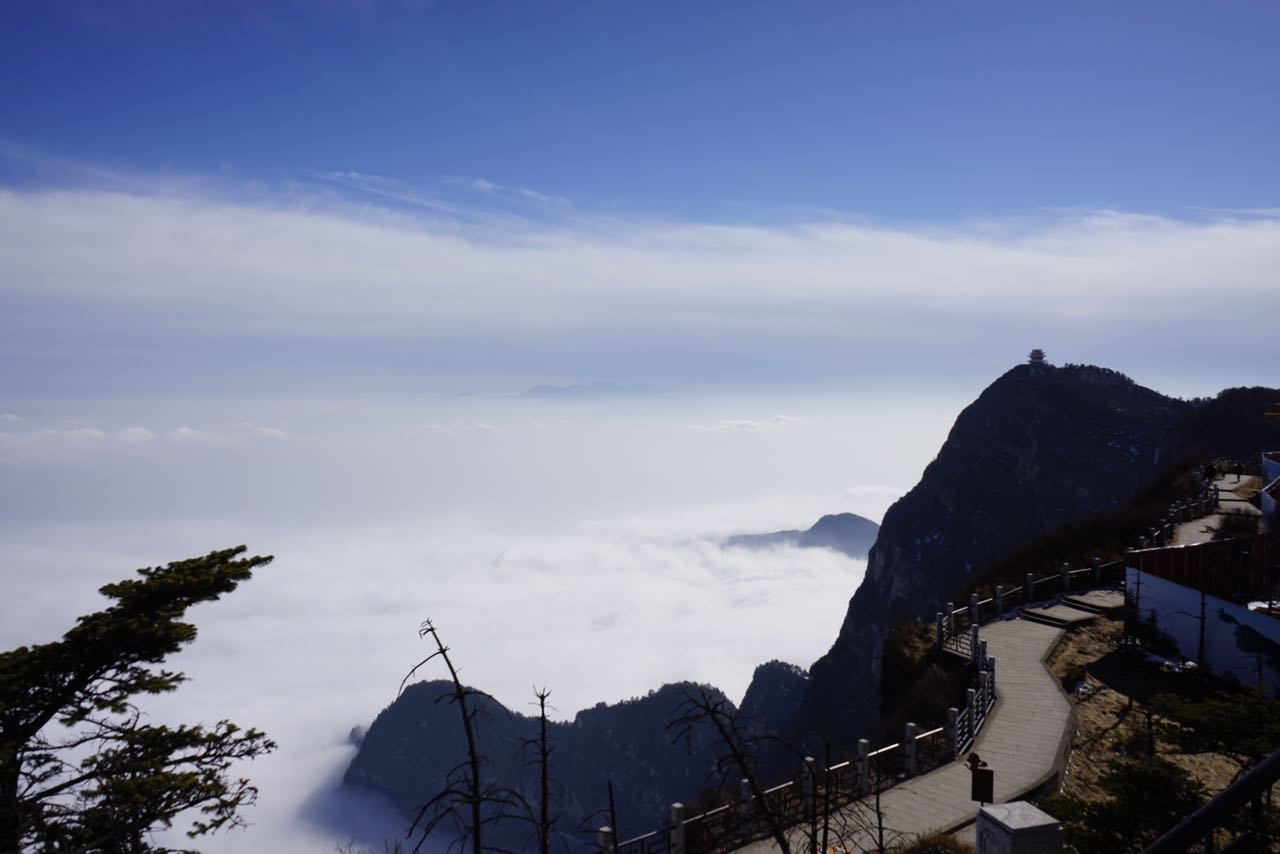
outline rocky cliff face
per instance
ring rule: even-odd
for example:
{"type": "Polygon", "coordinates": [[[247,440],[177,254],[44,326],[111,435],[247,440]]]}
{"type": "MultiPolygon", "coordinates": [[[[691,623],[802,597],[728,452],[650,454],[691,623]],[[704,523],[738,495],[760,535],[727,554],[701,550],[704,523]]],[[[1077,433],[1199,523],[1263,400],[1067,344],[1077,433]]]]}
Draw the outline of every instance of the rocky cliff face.
{"type": "Polygon", "coordinates": [[[801,728],[817,728],[845,746],[869,732],[878,714],[879,665],[885,631],[893,622],[914,618],[928,619],[983,566],[1014,547],[1065,522],[1083,518],[1127,502],[1186,444],[1176,427],[1192,406],[1140,386],[1111,370],[1082,366],[1060,368],[1023,365],[1006,372],[959,415],[946,441],[916,487],[889,509],[871,551],[866,576],[852,599],[839,635],[831,650],[814,665],[799,718],[801,728]]]}
{"type": "Polygon", "coordinates": [[[740,708],[740,715],[756,733],[771,735],[782,733],[797,715],[808,685],[808,675],[801,667],[778,660],[774,660],[756,667],[740,708]]]}
{"type": "MultiPolygon", "coordinates": [[[[689,738],[676,741],[666,727],[692,685],[669,684],[645,697],[609,706],[602,703],[579,713],[571,723],[552,722],[548,737],[554,751],[549,765],[556,790],[553,813],[561,815],[556,825],[571,848],[590,838],[590,830],[611,822],[595,814],[607,806],[607,785],[612,780],[622,838],[639,835],[664,824],[673,801],[688,802],[713,783],[710,771],[722,749],[708,726],[694,729],[689,738]]],[[[457,709],[450,701],[452,684],[443,680],[413,684],[375,719],[360,743],[360,749],[344,776],[344,783],[372,788],[387,795],[406,816],[412,816],[430,798],[445,787],[449,771],[466,760],[466,744],[457,709]]],[[[536,809],[539,792],[532,751],[524,745],[538,734],[538,719],[511,712],[485,695],[472,698],[480,711],[477,741],[486,762],[482,774],[488,785],[515,789],[536,809]]],[[[520,851],[532,830],[530,824],[514,820],[496,823],[488,834],[520,851]]]]}

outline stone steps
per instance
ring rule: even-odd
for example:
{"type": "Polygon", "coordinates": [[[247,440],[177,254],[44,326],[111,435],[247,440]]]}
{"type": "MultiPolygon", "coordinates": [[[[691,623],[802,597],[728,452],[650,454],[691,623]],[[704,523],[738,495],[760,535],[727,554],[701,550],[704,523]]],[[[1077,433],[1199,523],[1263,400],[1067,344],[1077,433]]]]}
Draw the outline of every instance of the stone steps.
{"type": "Polygon", "coordinates": [[[1037,608],[1024,608],[1021,614],[1021,619],[1060,628],[1066,628],[1090,622],[1102,615],[1100,611],[1092,609],[1086,610],[1065,604],[1055,604],[1049,606],[1037,608]]]}

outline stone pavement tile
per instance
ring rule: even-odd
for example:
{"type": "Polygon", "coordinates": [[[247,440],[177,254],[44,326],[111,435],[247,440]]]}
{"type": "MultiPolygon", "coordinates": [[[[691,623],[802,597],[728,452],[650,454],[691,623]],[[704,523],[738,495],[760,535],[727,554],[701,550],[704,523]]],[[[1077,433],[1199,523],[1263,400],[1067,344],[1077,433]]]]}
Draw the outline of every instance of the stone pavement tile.
{"type": "MultiPolygon", "coordinates": [[[[1071,704],[1042,662],[1063,633],[1063,629],[1022,620],[1008,620],[990,624],[979,631],[988,646],[988,654],[996,658],[996,690],[1000,699],[972,748],[989,761],[996,772],[996,795],[1000,802],[1018,796],[1039,783],[1056,766],[1058,748],[1071,720],[1071,704]]],[[[975,819],[980,805],[969,799],[970,773],[959,761],[888,789],[880,797],[885,826],[899,839],[957,827],[975,819]]],[[[842,839],[847,849],[863,850],[874,842],[874,837],[865,826],[870,811],[866,801],[839,810],[832,818],[832,827],[845,827],[842,839]],[[851,828],[861,823],[865,828],[860,831],[851,828]]],[[[772,840],[763,840],[740,850],[748,854],[770,854],[778,849],[772,840]]],[[[804,838],[793,830],[788,836],[797,840],[804,838]]]]}

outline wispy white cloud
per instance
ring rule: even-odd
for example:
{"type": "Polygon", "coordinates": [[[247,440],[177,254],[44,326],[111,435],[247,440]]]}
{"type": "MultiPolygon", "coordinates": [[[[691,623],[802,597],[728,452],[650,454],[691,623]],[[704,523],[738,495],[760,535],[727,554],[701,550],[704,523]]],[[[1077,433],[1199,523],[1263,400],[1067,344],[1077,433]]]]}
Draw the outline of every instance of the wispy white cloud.
{"type": "Polygon", "coordinates": [[[102,430],[91,427],[81,427],[68,429],[47,429],[39,432],[39,436],[78,443],[83,442],[101,442],[107,438],[107,434],[102,430]]]}
{"type": "MultiPolygon", "coordinates": [[[[137,350],[162,352],[195,335],[230,349],[244,335],[272,340],[274,351],[303,342],[339,342],[356,357],[380,348],[440,343],[429,358],[442,371],[480,366],[490,372],[571,375],[573,371],[647,381],[728,371],[747,377],[799,372],[833,378],[861,365],[926,367],[963,359],[1016,359],[1032,345],[1058,352],[1078,345],[1080,361],[1095,361],[1094,345],[1158,365],[1204,364],[1189,344],[1206,325],[1230,324],[1239,362],[1251,362],[1266,323],[1240,306],[1270,299],[1280,261],[1280,219],[1225,215],[1194,221],[1111,210],[1077,211],[1012,220],[916,226],[834,221],[757,225],[579,217],[572,222],[471,217],[471,209],[414,194],[394,179],[334,171],[329,181],[422,203],[440,218],[417,218],[385,208],[310,197],[247,202],[207,193],[82,190],[0,191],[0,270],[6,301],[23,309],[0,327],[12,341],[42,324],[63,330],[70,358],[93,359],[101,333],[130,338],[137,350]]],[[[260,374],[274,369],[271,353],[251,367],[223,360],[221,370],[260,374]]],[[[1141,366],[1122,361],[1117,366],[1137,373],[1141,366]]]]}
{"type": "Polygon", "coordinates": [[[351,171],[332,170],[308,173],[314,178],[386,200],[448,214],[457,215],[463,211],[462,207],[401,179],[374,174],[351,171]]]}
{"type": "Polygon", "coordinates": [[[744,419],[727,419],[707,424],[690,424],[687,429],[696,432],[710,433],[715,432],[758,433],[764,429],[759,422],[744,419]]]}
{"type": "Polygon", "coordinates": [[[128,444],[145,444],[155,441],[156,435],[148,429],[138,426],[133,426],[120,431],[115,435],[119,440],[128,444]]]}
{"type": "Polygon", "coordinates": [[[21,432],[0,432],[1,439],[31,446],[42,444],[56,446],[103,445],[107,442],[138,447],[164,442],[175,444],[234,444],[254,440],[277,440],[287,438],[288,434],[279,428],[262,426],[246,422],[223,429],[199,429],[184,425],[172,429],[159,432],[138,425],[117,429],[105,429],[90,425],[71,427],[49,427],[21,432]]]}
{"type": "Polygon", "coordinates": [[[193,444],[219,444],[236,443],[254,439],[262,439],[273,440],[286,438],[288,434],[279,428],[262,426],[247,422],[243,422],[226,429],[199,429],[184,425],[178,427],[168,432],[166,436],[175,442],[193,444]]]}
{"type": "Polygon", "coordinates": [[[465,178],[448,175],[444,180],[448,183],[485,195],[534,203],[539,205],[564,209],[570,206],[569,200],[561,196],[549,195],[529,188],[507,185],[481,178],[465,178]]]}
{"type": "Polygon", "coordinates": [[[497,425],[482,421],[463,421],[452,419],[447,421],[433,421],[423,425],[423,430],[429,434],[438,435],[454,435],[471,433],[490,434],[497,434],[503,432],[503,428],[497,425]]]}
{"type": "Polygon", "coordinates": [[[700,433],[720,433],[727,432],[731,433],[758,434],[782,426],[801,423],[802,419],[786,415],[777,415],[764,421],[759,421],[747,419],[728,419],[707,423],[697,423],[688,425],[686,429],[700,433]]]}
{"type": "Polygon", "coordinates": [[[1253,217],[1280,218],[1280,207],[1257,207],[1253,208],[1201,208],[1197,209],[1213,214],[1219,215],[1253,217]]]}

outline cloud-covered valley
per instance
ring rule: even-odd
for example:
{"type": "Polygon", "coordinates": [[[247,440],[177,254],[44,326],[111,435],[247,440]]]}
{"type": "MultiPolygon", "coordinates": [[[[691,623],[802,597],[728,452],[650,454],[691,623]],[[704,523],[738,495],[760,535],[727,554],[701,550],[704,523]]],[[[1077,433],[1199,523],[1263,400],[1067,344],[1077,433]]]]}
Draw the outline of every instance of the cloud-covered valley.
{"type": "Polygon", "coordinates": [[[590,402],[444,397],[424,399],[192,399],[184,401],[14,401],[14,417],[0,424],[0,476],[9,487],[0,501],[0,563],[6,594],[0,607],[0,647],[53,639],[79,615],[102,606],[96,587],[144,567],[240,543],[277,558],[239,591],[192,614],[201,636],[174,661],[192,677],[177,693],[145,703],[154,718],[187,721],[229,719],[266,730],[281,748],[245,771],[263,790],[250,830],[211,842],[211,850],[323,851],[344,835],[392,833],[400,828],[370,799],[331,793],[352,751],[346,735],[392,700],[401,677],[425,653],[415,628],[432,617],[454,649],[465,679],[522,711],[534,685],[550,687],[559,717],[601,701],[616,702],[681,678],[713,683],[739,698],[757,664],[776,657],[807,665],[830,645],[865,564],[824,549],[749,550],[721,545],[728,534],[808,526],[822,513],[848,509],[876,519],[918,474],[947,427],[950,405],[933,400],[836,404],[824,400],[732,398],[590,402]],[[773,423],[778,429],[692,431],[688,424],[773,423]],[[778,405],[798,414],[775,420],[778,405]]]}

